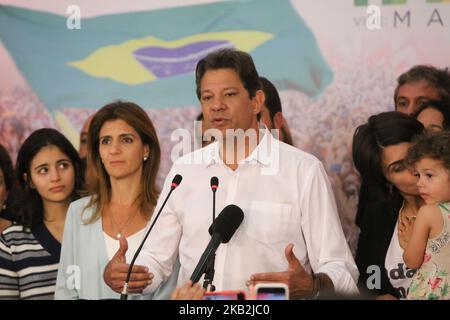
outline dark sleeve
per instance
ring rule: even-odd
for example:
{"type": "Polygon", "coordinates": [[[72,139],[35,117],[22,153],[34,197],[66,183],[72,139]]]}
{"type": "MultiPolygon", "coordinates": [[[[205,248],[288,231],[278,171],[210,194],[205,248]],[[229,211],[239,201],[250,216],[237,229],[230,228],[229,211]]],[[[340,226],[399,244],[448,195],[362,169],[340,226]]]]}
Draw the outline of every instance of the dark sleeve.
{"type": "Polygon", "coordinates": [[[355,223],[360,229],[363,222],[365,213],[367,210],[367,204],[369,199],[368,198],[370,193],[366,183],[365,184],[365,180],[362,180],[358,197],[358,203],[356,215],[355,219],[355,223]]]}
{"type": "Polygon", "coordinates": [[[385,259],[388,247],[392,237],[393,231],[395,227],[396,218],[393,213],[398,205],[375,204],[367,206],[360,223],[360,232],[357,250],[355,260],[360,274],[358,282],[358,287],[363,294],[371,296],[376,295],[390,294],[397,297],[397,293],[391,285],[386,273],[385,266],[385,259]],[[367,283],[374,284],[373,280],[374,270],[367,270],[371,266],[378,266],[381,278],[379,288],[369,288],[367,283]]]}
{"type": "Polygon", "coordinates": [[[358,269],[359,273],[358,286],[359,290],[364,294],[373,294],[367,287],[367,281],[368,277],[367,268],[374,263],[373,249],[371,243],[374,239],[373,238],[371,225],[369,217],[370,213],[368,212],[364,212],[364,216],[360,215],[360,219],[358,222],[360,229],[360,231],[355,259],[358,269]]]}

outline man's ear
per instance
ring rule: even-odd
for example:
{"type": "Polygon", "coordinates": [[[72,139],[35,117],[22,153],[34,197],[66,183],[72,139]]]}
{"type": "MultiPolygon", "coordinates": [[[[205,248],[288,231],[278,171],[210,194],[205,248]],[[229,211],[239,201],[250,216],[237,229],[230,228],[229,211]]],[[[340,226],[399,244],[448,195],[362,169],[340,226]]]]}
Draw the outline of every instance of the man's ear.
{"type": "Polygon", "coordinates": [[[265,100],[265,95],[263,91],[264,90],[257,90],[255,94],[255,97],[252,98],[253,104],[253,112],[255,115],[260,113],[264,104],[265,100]]]}

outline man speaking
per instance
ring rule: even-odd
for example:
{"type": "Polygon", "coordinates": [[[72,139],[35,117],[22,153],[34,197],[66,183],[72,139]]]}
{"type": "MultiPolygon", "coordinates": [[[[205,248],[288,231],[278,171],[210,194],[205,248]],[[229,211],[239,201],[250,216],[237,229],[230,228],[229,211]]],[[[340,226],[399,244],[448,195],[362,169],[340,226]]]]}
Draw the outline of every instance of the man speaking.
{"type": "MultiPolygon", "coordinates": [[[[353,294],[357,292],[356,284],[358,272],[342,231],[331,187],[321,162],[313,156],[276,140],[265,126],[260,126],[258,120],[264,98],[259,77],[252,59],[247,53],[230,49],[223,49],[210,54],[197,63],[196,74],[197,95],[200,101],[204,118],[213,129],[214,142],[206,147],[184,156],[175,162],[166,180],[157,209],[170,190],[170,181],[175,174],[182,174],[184,182],[168,201],[144,246],[136,263],[148,267],[148,274],[135,273],[131,279],[147,279],[149,284],[142,287],[144,293],[153,292],[169,277],[177,257],[181,265],[178,280],[179,287],[189,280],[211,238],[208,230],[212,223],[213,194],[210,184],[211,177],[217,177],[221,184],[214,193],[217,213],[230,204],[238,206],[244,213],[243,221],[226,244],[220,244],[215,252],[213,282],[217,291],[244,289],[250,283],[261,281],[279,281],[288,284],[291,298],[302,298],[313,297],[323,291],[353,294]]],[[[111,286],[112,278],[117,262],[111,261],[105,269],[105,281],[111,286]]]]}

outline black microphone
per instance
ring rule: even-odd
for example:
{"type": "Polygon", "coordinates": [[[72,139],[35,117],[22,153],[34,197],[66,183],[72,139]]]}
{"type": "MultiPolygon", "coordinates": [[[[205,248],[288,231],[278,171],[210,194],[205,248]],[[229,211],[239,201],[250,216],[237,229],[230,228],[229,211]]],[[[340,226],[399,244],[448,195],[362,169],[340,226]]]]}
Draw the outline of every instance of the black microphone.
{"type": "Polygon", "coordinates": [[[221,242],[222,243],[228,243],[235,232],[242,222],[244,215],[243,211],[237,205],[227,205],[222,211],[214,222],[209,228],[209,232],[212,236],[193,273],[190,279],[193,283],[197,283],[205,271],[209,260],[209,257],[214,254],[221,242]]]}
{"type": "Polygon", "coordinates": [[[127,275],[125,283],[120,297],[121,300],[127,300],[128,294],[128,285],[130,278],[132,269],[137,258],[146,240],[154,226],[161,213],[174,189],[178,187],[182,180],[182,176],[178,174],[173,178],[171,185],[171,187],[170,191],[166,197],[155,218],[146,234],[137,250],[136,251],[130,264],[127,275]]]}
{"type": "Polygon", "coordinates": [[[214,224],[215,218],[215,194],[218,188],[219,182],[218,178],[215,176],[211,178],[210,183],[213,194],[213,217],[212,221],[214,224]]]}
{"type": "MultiPolygon", "coordinates": [[[[204,274],[205,272],[203,287],[207,292],[209,287],[211,292],[215,292],[215,286],[212,284],[215,272],[214,268],[215,266],[215,254],[212,254],[209,258],[209,263],[208,261],[204,274]]],[[[211,191],[212,189],[213,195],[212,220],[213,225],[216,217],[215,210],[215,208],[216,192],[218,188],[219,182],[218,178],[215,176],[213,176],[210,181],[211,191]]]]}
{"type": "Polygon", "coordinates": [[[210,183],[212,191],[215,192],[217,190],[219,183],[219,181],[217,177],[215,175],[213,178],[212,176],[210,183]]]}

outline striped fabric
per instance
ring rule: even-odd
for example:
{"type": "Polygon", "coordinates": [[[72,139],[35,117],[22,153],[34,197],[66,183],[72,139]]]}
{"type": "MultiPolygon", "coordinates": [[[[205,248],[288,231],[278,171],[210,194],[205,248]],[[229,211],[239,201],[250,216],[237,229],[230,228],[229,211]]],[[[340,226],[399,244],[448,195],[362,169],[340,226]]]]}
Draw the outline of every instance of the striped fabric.
{"type": "Polygon", "coordinates": [[[54,295],[56,279],[60,256],[60,243],[55,239],[44,225],[37,227],[32,230],[23,230],[22,226],[18,225],[12,225],[3,231],[0,237],[0,299],[53,299],[54,295]]]}

